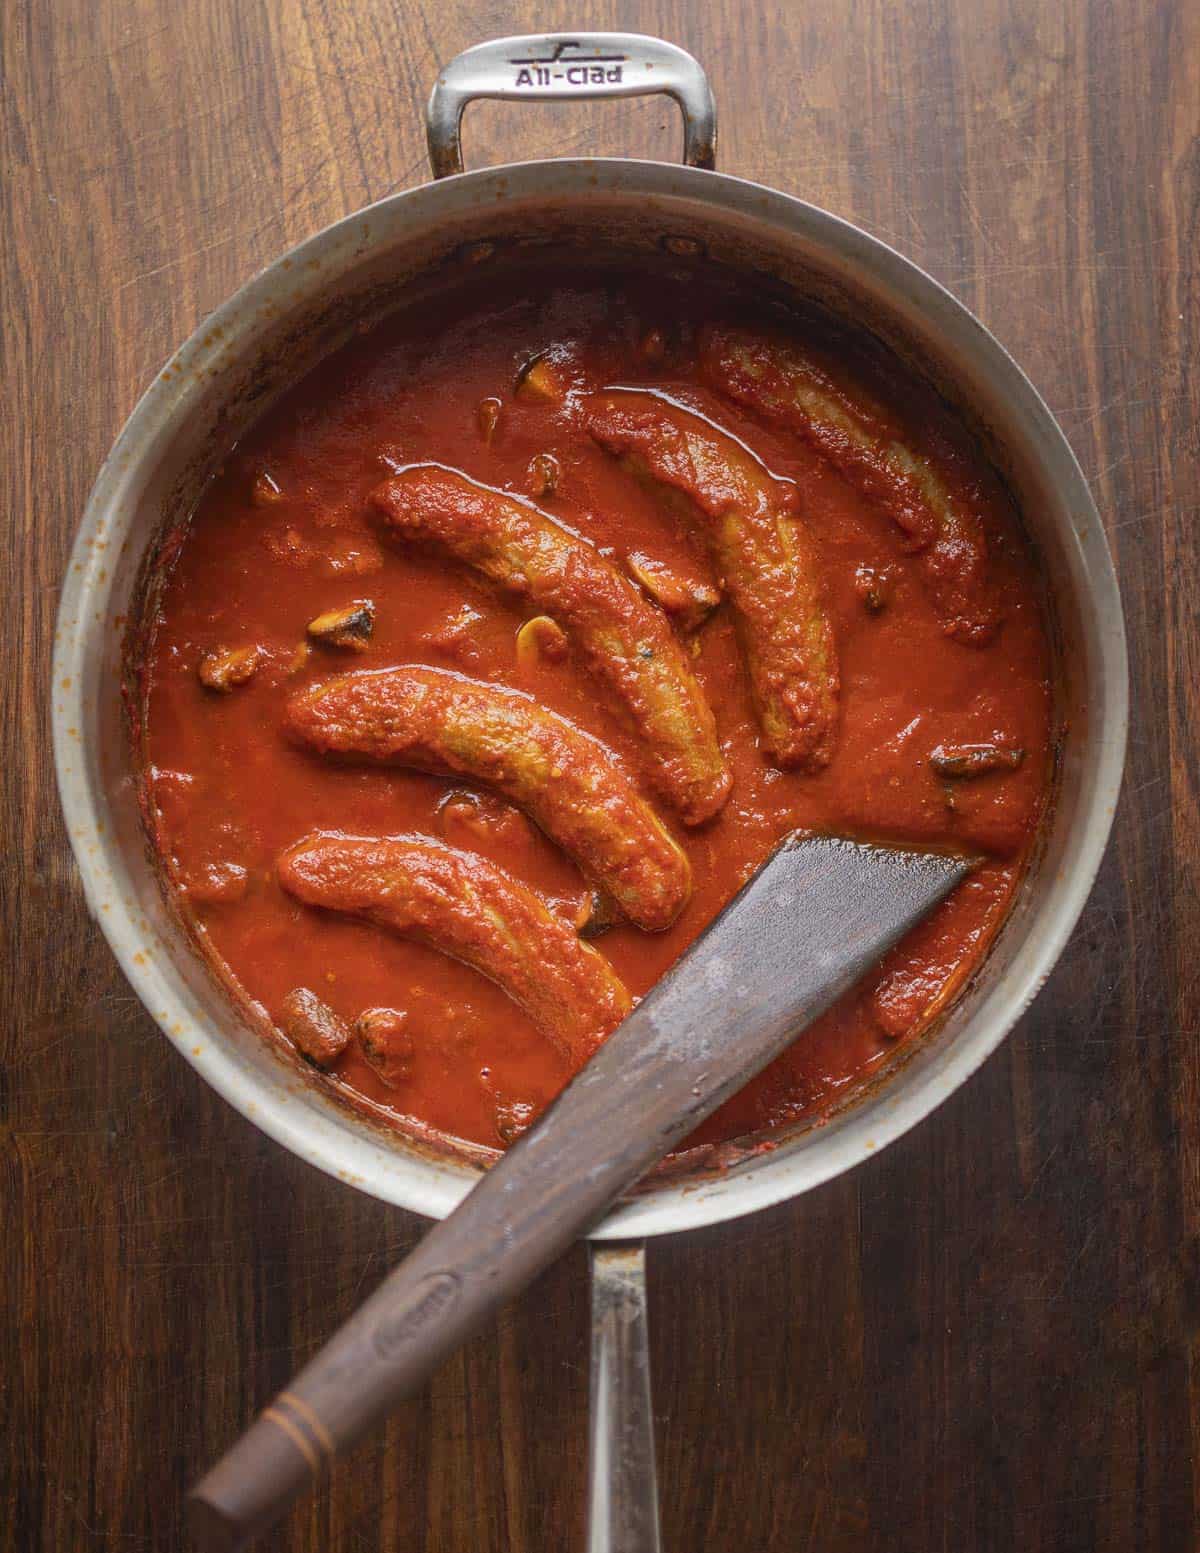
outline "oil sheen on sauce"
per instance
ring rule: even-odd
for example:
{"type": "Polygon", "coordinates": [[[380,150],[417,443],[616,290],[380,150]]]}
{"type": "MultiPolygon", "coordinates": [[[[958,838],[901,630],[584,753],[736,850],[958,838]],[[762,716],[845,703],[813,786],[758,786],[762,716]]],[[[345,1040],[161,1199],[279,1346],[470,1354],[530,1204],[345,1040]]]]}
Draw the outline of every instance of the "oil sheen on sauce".
{"type": "Polygon", "coordinates": [[[576,391],[560,402],[513,391],[521,366],[549,347],[574,389],[643,384],[701,407],[798,489],[799,510],[816,549],[842,667],[840,713],[833,759],[817,774],[776,770],[765,757],[727,604],[686,640],[735,785],[718,817],[690,831],[651,797],[691,859],[694,893],[677,922],[658,934],[619,924],[594,941],[636,998],[651,987],[785,833],[799,827],[869,838],[978,849],[986,862],[863,982],[701,1127],[693,1143],[719,1143],[821,1113],[919,1032],[983,958],[1027,859],[1050,780],[1051,663],[1034,560],[1006,495],[942,405],[871,348],[833,334],[821,319],[791,318],[784,329],[821,352],[851,395],[855,384],[902,415],[908,438],[983,517],[989,593],[1003,624],[984,647],[950,638],[910,549],[876,492],[868,497],[813,447],[700,385],[695,339],[701,324],[734,316],[753,330],[755,313],[703,282],[574,267],[503,269],[452,285],[354,340],[289,392],[230,456],[173,544],[146,670],[146,787],[157,848],[201,943],[258,1023],[277,1022],[286,995],[305,985],[348,1022],[375,1005],[403,1011],[412,1046],[402,1074],[386,1085],[352,1041],[328,1081],[406,1128],[502,1147],[570,1078],[569,1063],[498,987],[467,966],[373,926],[302,906],[279,886],[276,857],[313,830],[432,836],[480,853],[571,915],[586,893],[578,869],[514,808],[487,795],[475,803],[460,780],[325,760],[282,736],[283,705],[298,688],[352,670],[425,663],[524,691],[605,742],[639,772],[639,747],[600,689],[572,658],[516,652],[523,614],[456,565],[389,543],[372,514],[368,494],[398,466],[431,459],[537,503],[622,566],[632,554],[713,581],[698,533],[581,430],[576,391]],[[374,631],[364,651],[349,653],[308,640],[306,622],[362,598],[374,603],[374,631]],[[999,741],[1025,751],[1018,769],[949,780],[929,763],[934,749],[999,741]],[[256,648],[254,674],[222,695],[200,683],[197,665],[215,648],[256,648]]]}

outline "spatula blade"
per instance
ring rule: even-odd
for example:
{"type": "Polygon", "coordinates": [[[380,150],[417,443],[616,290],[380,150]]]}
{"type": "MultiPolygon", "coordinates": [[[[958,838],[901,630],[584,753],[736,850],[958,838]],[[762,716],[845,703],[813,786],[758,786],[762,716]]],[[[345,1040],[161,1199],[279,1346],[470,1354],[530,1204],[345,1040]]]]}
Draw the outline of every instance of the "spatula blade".
{"type": "Polygon", "coordinates": [[[207,1549],[233,1549],[274,1520],[316,1472],[412,1391],[499,1305],[519,1292],[651,1166],[789,1043],[965,876],[971,860],[798,834],[788,837],[660,983],[656,985],[534,1126],[492,1167],[451,1215],[435,1227],[192,1493],[192,1526],[207,1549]]]}
{"type": "MultiPolygon", "coordinates": [[[[798,833],[788,837],[612,1036],[545,1116],[545,1123],[581,1089],[603,1091],[621,1115],[617,1128],[636,1149],[634,1114],[639,1118],[647,1165],[667,1152],[775,1056],[858,979],[963,878],[973,865],[971,858],[798,833]]],[[[530,1133],[521,1146],[537,1142],[530,1133]]]]}

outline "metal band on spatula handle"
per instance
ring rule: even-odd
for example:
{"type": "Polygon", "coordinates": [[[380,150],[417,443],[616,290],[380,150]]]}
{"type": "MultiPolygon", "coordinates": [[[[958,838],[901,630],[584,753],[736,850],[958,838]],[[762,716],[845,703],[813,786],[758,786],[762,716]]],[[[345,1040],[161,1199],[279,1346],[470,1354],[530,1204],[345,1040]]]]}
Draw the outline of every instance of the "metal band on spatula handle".
{"type": "Polygon", "coordinates": [[[272,1523],[319,1471],[422,1385],[450,1353],[602,1216],[615,1199],[783,1048],[961,879],[971,864],[960,858],[883,849],[831,838],[790,837],[605,1044],[537,1123],[498,1161],[449,1217],[437,1225],[201,1482],[190,1498],[191,1524],[206,1548],[232,1550],[272,1523]]]}

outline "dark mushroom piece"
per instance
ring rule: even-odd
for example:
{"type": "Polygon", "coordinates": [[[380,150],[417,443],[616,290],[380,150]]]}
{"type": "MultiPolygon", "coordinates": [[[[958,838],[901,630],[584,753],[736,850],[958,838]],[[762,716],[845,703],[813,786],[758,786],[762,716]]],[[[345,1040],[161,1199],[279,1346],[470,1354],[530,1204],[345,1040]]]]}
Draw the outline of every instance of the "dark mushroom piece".
{"type": "Polygon", "coordinates": [[[878,614],[886,607],[890,600],[894,581],[894,573],[890,567],[875,567],[864,564],[857,567],[855,574],[855,591],[869,614],[878,614]]]}
{"type": "Polygon", "coordinates": [[[354,1031],[365,1061],[388,1088],[395,1087],[410,1074],[415,1047],[406,1012],[386,1007],[372,1007],[362,1011],[355,1022],[354,1031]]]}
{"type": "Polygon", "coordinates": [[[485,445],[491,445],[500,421],[503,405],[501,400],[493,395],[483,399],[477,407],[477,422],[480,434],[485,445]]]}
{"type": "Polygon", "coordinates": [[[505,1147],[511,1146],[532,1124],[536,1114],[534,1106],[529,1102],[517,1100],[501,1100],[497,1102],[495,1114],[495,1131],[505,1147]]]}
{"type": "Polygon", "coordinates": [[[310,621],[306,628],[308,636],[324,645],[361,652],[366,650],[373,632],[376,609],[372,600],[357,600],[342,608],[325,612],[310,621]]]}
{"type": "Polygon", "coordinates": [[[268,471],[263,470],[256,475],[252,487],[251,498],[254,505],[259,506],[273,505],[285,500],[285,495],[278,483],[268,471]]]}
{"type": "Polygon", "coordinates": [[[345,1021],[308,988],[298,987],[288,994],[281,1005],[280,1026],[303,1056],[320,1068],[330,1068],[350,1042],[350,1030],[345,1021]]]}
{"type": "Polygon", "coordinates": [[[533,498],[543,498],[556,494],[562,466],[554,455],[544,452],[534,455],[527,468],[528,489],[533,498]]]}
{"type": "Polygon", "coordinates": [[[583,899],[575,916],[578,934],[585,939],[592,939],[600,936],[626,919],[614,899],[602,890],[591,890],[583,899]]]}
{"type": "Polygon", "coordinates": [[[966,779],[978,777],[995,772],[1016,770],[1024,760],[1024,749],[1017,747],[1006,747],[991,743],[956,745],[939,745],[931,753],[929,760],[932,767],[939,776],[950,779],[966,779]]]}

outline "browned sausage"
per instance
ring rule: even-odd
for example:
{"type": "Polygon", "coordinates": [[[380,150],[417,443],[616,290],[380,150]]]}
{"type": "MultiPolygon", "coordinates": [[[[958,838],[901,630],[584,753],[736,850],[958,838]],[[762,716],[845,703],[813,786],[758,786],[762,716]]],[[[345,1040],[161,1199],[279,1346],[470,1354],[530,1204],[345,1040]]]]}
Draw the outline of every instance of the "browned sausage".
{"type": "Polygon", "coordinates": [[[692,516],[699,518],[734,611],[766,748],[780,765],[819,769],[831,759],[836,729],[839,677],[833,631],[824,605],[815,552],[797,513],[794,486],[775,479],[744,445],[707,420],[654,389],[611,389],[589,399],[585,419],[592,436],[609,451],[623,456],[632,471],[685,496],[692,516]]]}
{"type": "Polygon", "coordinates": [[[498,984],[575,1065],[583,1063],[630,1010],[630,995],[599,951],[581,941],[572,926],[550,912],[538,896],[484,858],[419,837],[371,838],[320,832],[290,847],[277,861],[278,880],[287,891],[306,904],[363,918],[467,963],[498,984]]]}
{"type": "Polygon", "coordinates": [[[712,326],[701,335],[701,362],[712,385],[808,442],[864,493],[882,506],[920,555],[927,583],[948,635],[969,644],[983,644],[995,633],[998,617],[986,583],[986,540],[980,517],[963,497],[954,495],[931,459],[905,445],[893,416],[862,398],[845,393],[816,361],[795,348],[737,328],[712,326]]]}
{"type": "Polygon", "coordinates": [[[390,535],[439,549],[476,570],[504,594],[559,622],[589,669],[611,691],[642,742],[654,786],[691,825],[715,815],[727,799],[732,781],[718,747],[712,712],[681,647],[661,612],[592,546],[528,502],[478,483],[461,473],[435,464],[411,465],[378,487],[371,497],[390,535]]]}
{"type": "Polygon", "coordinates": [[[317,751],[465,776],[499,790],[519,806],[576,861],[586,876],[612,896],[630,920],[649,930],[665,929],[676,917],[690,894],[690,867],[686,856],[609,749],[566,719],[539,706],[529,695],[442,669],[406,665],[388,670],[354,672],[307,688],[290,698],[285,723],[291,734],[317,751]]]}

